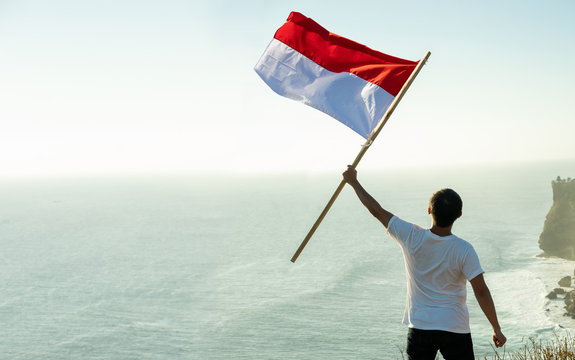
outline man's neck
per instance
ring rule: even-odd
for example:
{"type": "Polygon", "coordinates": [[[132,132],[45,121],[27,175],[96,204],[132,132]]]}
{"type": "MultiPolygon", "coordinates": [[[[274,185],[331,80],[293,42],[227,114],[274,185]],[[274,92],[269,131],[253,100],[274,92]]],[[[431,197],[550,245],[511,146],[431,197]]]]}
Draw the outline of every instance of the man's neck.
{"type": "Polygon", "coordinates": [[[446,227],[440,227],[434,224],[433,224],[430,230],[433,234],[443,237],[452,235],[451,228],[452,230],[452,226],[446,227]]]}

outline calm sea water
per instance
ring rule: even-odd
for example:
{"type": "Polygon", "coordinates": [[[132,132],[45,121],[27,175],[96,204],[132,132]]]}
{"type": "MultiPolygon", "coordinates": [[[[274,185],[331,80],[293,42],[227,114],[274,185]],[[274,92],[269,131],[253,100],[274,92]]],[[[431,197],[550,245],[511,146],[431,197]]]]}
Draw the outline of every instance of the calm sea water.
{"type": "MultiPolygon", "coordinates": [[[[399,246],[385,234],[385,229],[363,208],[349,187],[345,189],[295,265],[288,261],[340,181],[340,174],[198,175],[0,180],[0,324],[0,359],[402,359],[406,328],[401,323],[406,291],[403,261],[399,246]]],[[[521,347],[529,337],[546,340],[575,328],[575,322],[563,316],[562,303],[544,298],[560,277],[574,273],[575,262],[540,258],[537,241],[552,200],[550,183],[557,175],[575,177],[575,161],[540,164],[359,173],[364,186],[389,210],[406,219],[428,227],[427,202],[432,192],[444,186],[456,189],[464,199],[464,214],[453,231],[473,244],[480,256],[508,343],[508,352],[521,347]]],[[[490,327],[470,291],[469,298],[473,339],[477,356],[493,353],[490,344],[490,327]]]]}

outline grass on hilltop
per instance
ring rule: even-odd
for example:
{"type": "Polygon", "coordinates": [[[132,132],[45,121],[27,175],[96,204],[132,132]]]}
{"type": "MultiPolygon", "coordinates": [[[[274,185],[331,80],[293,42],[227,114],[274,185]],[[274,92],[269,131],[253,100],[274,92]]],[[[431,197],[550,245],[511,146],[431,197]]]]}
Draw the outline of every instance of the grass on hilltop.
{"type": "Polygon", "coordinates": [[[537,341],[531,337],[522,348],[512,353],[506,353],[505,350],[494,350],[495,353],[489,357],[484,357],[484,360],[567,360],[575,360],[575,338],[571,335],[566,335],[562,337],[556,336],[555,340],[545,341],[537,341]]]}

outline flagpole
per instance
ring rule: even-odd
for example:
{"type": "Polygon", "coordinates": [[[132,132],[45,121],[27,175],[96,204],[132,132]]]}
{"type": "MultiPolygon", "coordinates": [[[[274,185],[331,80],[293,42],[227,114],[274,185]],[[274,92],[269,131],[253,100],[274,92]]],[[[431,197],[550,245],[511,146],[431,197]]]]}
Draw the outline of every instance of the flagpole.
{"type": "MultiPolygon", "coordinates": [[[[351,167],[355,169],[370,146],[379,134],[383,127],[386,123],[408,89],[431,54],[428,50],[414,70],[395,98],[381,120],[372,132],[351,165],[351,167]]],[[[291,262],[295,263],[295,262],[315,232],[337,198],[347,182],[342,180],[322,212],[291,259],[291,262]]]]}

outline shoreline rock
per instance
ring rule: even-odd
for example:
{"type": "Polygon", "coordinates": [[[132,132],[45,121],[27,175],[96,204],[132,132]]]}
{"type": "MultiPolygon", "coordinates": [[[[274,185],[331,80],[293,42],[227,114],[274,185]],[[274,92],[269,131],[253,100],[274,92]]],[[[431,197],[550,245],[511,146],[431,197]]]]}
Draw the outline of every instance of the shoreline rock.
{"type": "Polygon", "coordinates": [[[571,286],[571,276],[565,276],[558,281],[558,285],[561,287],[567,287],[571,286]]]}
{"type": "Polygon", "coordinates": [[[572,276],[565,276],[558,281],[559,288],[554,289],[545,296],[551,300],[563,299],[565,305],[564,307],[566,311],[563,316],[568,316],[575,320],[575,289],[571,286],[572,282],[572,276]],[[567,290],[564,288],[569,288],[567,290]]]}

